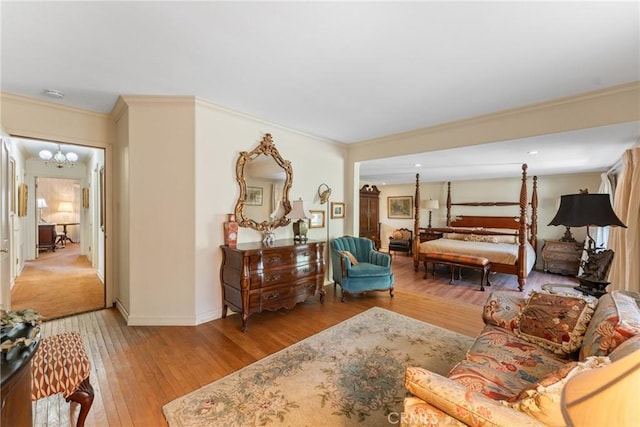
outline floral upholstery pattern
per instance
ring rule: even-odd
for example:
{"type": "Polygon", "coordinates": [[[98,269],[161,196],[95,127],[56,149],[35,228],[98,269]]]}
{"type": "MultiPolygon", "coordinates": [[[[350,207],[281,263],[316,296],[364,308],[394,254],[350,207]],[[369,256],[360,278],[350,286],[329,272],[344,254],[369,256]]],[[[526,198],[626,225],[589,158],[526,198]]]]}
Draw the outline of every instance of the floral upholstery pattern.
{"type": "Polygon", "coordinates": [[[535,383],[537,379],[565,364],[566,360],[548,352],[540,351],[539,347],[516,336],[502,328],[493,326],[487,326],[476,339],[472,348],[468,350],[466,360],[461,362],[450,371],[448,377],[465,385],[469,388],[493,399],[508,399],[517,396],[523,388],[535,383]]]}
{"type": "Polygon", "coordinates": [[[508,330],[514,330],[517,326],[518,317],[522,309],[526,302],[526,300],[511,293],[501,292],[494,292],[489,297],[484,307],[482,316],[485,324],[499,326],[508,330]]]}
{"type": "Polygon", "coordinates": [[[618,291],[613,291],[602,296],[598,303],[598,307],[587,329],[580,352],[580,361],[590,356],[607,356],[617,347],[632,336],[640,334],[640,309],[633,298],[618,291]]]}
{"type": "Polygon", "coordinates": [[[526,300],[507,292],[494,292],[489,296],[482,314],[485,326],[468,351],[464,360],[455,365],[445,377],[418,367],[408,367],[405,376],[405,388],[413,395],[405,399],[405,411],[401,426],[426,426],[455,425],[452,418],[467,425],[478,426],[494,425],[505,426],[550,425],[565,425],[560,406],[562,389],[568,380],[580,372],[604,366],[640,349],[640,312],[634,298],[615,292],[602,296],[599,301],[593,299],[549,294],[544,296],[534,293],[526,300]],[[523,331],[532,336],[518,337],[523,331]],[[541,340],[547,341],[546,346],[540,344],[541,340]],[[581,357],[576,361],[578,348],[581,357]],[[581,341],[582,347],[574,347],[581,341]]]}
{"type": "Polygon", "coordinates": [[[518,326],[515,330],[516,335],[528,341],[559,354],[570,354],[579,350],[585,333],[597,302],[597,298],[533,292],[518,319],[518,326]]]}

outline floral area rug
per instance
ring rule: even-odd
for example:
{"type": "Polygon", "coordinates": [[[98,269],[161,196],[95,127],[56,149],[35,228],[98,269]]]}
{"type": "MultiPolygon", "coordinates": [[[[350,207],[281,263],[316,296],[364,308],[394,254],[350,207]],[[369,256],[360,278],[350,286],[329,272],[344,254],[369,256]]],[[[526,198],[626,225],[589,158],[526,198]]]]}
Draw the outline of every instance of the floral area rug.
{"type": "Polygon", "coordinates": [[[163,411],[170,426],[372,426],[389,425],[389,420],[397,422],[406,394],[404,383],[405,367],[420,366],[444,375],[459,361],[463,359],[474,339],[380,308],[372,308],[343,322],[284,349],[165,405],[163,411]]]}

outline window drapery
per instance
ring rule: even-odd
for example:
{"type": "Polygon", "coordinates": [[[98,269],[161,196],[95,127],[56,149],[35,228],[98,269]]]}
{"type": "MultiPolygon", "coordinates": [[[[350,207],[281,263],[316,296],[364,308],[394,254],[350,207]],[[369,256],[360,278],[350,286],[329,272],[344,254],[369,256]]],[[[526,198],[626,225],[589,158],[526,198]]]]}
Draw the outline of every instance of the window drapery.
{"type": "Polygon", "coordinates": [[[615,253],[609,277],[610,284],[608,290],[622,290],[640,292],[640,147],[635,147],[625,151],[622,157],[623,167],[615,192],[614,210],[618,216],[628,228],[616,227],[610,229],[609,246],[615,253]]]}

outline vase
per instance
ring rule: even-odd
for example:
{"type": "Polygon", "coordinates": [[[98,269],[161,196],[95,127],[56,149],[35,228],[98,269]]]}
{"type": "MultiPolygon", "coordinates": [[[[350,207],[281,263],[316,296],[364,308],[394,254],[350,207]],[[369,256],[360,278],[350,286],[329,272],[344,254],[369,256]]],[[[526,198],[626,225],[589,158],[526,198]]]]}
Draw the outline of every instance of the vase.
{"type": "Polygon", "coordinates": [[[227,214],[227,219],[224,223],[224,244],[231,247],[235,247],[237,245],[238,229],[238,224],[236,220],[235,214],[227,214]]]}

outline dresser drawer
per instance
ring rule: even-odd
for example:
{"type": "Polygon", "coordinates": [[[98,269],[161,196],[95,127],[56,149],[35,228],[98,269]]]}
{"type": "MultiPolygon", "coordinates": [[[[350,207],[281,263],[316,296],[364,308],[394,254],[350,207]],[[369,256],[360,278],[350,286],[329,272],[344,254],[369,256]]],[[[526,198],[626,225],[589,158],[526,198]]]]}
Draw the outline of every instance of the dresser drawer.
{"type": "Polygon", "coordinates": [[[253,271],[251,274],[250,285],[250,289],[260,289],[258,288],[273,286],[282,283],[288,283],[309,276],[315,276],[318,271],[318,267],[315,262],[311,264],[303,264],[289,268],[285,268],[253,271]]]}
{"type": "Polygon", "coordinates": [[[284,267],[291,267],[308,264],[316,261],[318,256],[316,251],[306,246],[302,246],[289,251],[283,250],[278,250],[270,251],[259,254],[254,254],[250,256],[249,268],[252,272],[257,271],[278,269],[284,267]]]}

